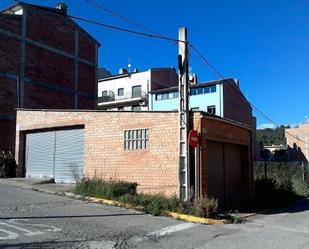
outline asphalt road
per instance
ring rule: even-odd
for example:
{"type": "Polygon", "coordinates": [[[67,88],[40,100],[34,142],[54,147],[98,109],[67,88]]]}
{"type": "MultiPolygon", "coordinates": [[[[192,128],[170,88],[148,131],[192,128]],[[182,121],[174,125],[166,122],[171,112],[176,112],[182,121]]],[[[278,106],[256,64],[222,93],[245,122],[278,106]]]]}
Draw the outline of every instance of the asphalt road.
{"type": "Polygon", "coordinates": [[[0,184],[0,248],[88,248],[92,249],[123,248],[231,248],[239,249],[246,248],[270,249],[275,248],[309,248],[309,200],[305,200],[288,210],[279,210],[271,214],[256,216],[246,223],[238,225],[201,225],[174,220],[166,217],[154,217],[131,210],[98,204],[89,203],[60,196],[45,194],[12,186],[0,184]]]}

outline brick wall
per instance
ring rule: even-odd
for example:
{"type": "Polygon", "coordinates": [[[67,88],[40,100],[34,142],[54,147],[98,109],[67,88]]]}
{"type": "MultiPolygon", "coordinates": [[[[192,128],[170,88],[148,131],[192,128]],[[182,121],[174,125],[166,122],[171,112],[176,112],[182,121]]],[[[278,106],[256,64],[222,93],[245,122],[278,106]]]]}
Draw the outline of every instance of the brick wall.
{"type": "Polygon", "coordinates": [[[240,122],[248,125],[253,128],[254,122],[252,115],[252,109],[250,105],[245,99],[245,98],[241,96],[241,93],[237,85],[232,81],[228,81],[223,84],[224,88],[224,94],[223,92],[224,101],[223,99],[224,107],[224,117],[232,120],[236,120],[240,122]]]}
{"type": "Polygon", "coordinates": [[[21,28],[22,30],[21,23],[21,17],[20,15],[16,15],[0,14],[0,28],[5,30],[10,31],[16,34],[21,34],[21,28]]]}
{"type": "Polygon", "coordinates": [[[27,8],[27,37],[31,39],[50,46],[66,52],[71,54],[75,54],[75,25],[67,18],[56,14],[43,11],[39,11],[36,9],[27,8]]]}
{"type": "Polygon", "coordinates": [[[20,65],[20,57],[21,43],[18,39],[11,37],[5,35],[0,33],[0,71],[4,71],[10,73],[14,73],[19,71],[20,65]]]}
{"type": "Polygon", "coordinates": [[[58,111],[54,112],[50,111],[18,111],[17,116],[16,159],[21,169],[23,165],[24,151],[23,144],[24,140],[19,138],[28,130],[50,127],[60,127],[74,125],[84,125],[85,129],[84,158],[84,172],[87,177],[100,177],[106,179],[115,179],[136,182],[139,184],[138,190],[144,192],[157,193],[162,192],[168,195],[174,195],[178,193],[178,121],[178,113],[163,113],[123,112],[64,112],[58,111]],[[125,129],[136,129],[139,128],[149,128],[149,149],[143,150],[124,150],[123,139],[125,129]]]}
{"type": "Polygon", "coordinates": [[[12,15],[0,13],[0,115],[1,127],[5,127],[6,139],[11,141],[0,138],[0,150],[10,150],[14,151],[15,122],[9,122],[8,120],[15,120],[15,108],[17,107],[16,78],[20,76],[21,88],[20,86],[24,108],[43,108],[72,109],[76,108],[89,109],[96,109],[97,84],[96,79],[96,50],[98,44],[84,31],[77,26],[71,19],[37,7],[33,7],[26,5],[24,7],[26,15],[25,60],[25,73],[23,78],[21,70],[21,57],[22,45],[21,38],[24,15],[12,15]],[[76,47],[76,34],[78,34],[79,47],[76,47]],[[7,117],[8,113],[14,116],[7,117]],[[25,81],[21,80],[25,77],[25,81]]]}
{"type": "Polygon", "coordinates": [[[244,199],[252,199],[253,190],[252,188],[253,184],[252,165],[251,152],[252,148],[251,139],[251,129],[242,126],[226,120],[209,116],[204,116],[201,118],[198,112],[194,114],[194,128],[201,133],[200,152],[200,194],[208,196],[212,196],[218,199],[221,206],[230,207],[236,206],[244,199]]]}

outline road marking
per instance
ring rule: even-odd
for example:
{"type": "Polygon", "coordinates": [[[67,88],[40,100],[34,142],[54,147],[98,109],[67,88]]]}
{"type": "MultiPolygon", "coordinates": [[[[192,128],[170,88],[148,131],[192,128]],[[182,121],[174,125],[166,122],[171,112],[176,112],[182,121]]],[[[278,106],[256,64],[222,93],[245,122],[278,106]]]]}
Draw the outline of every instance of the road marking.
{"type": "Polygon", "coordinates": [[[28,221],[28,219],[13,219],[6,221],[11,224],[25,226],[29,226],[42,229],[42,228],[46,228],[42,230],[44,231],[42,232],[55,232],[62,231],[62,229],[56,227],[51,225],[38,224],[28,223],[20,222],[23,221],[28,221]]]}
{"type": "Polygon", "coordinates": [[[11,230],[3,229],[0,229],[0,231],[7,234],[8,235],[4,237],[0,237],[0,240],[10,240],[15,239],[19,237],[22,231],[22,235],[27,236],[34,236],[43,234],[47,232],[56,232],[61,231],[63,230],[54,226],[41,224],[37,224],[27,223],[23,221],[28,221],[28,219],[10,219],[5,222],[0,222],[0,226],[4,226],[11,230]],[[24,228],[26,227],[30,227],[33,229],[40,230],[38,231],[32,231],[28,229],[24,228]],[[12,229],[16,230],[20,232],[18,233],[11,231],[12,229]]]}
{"type": "Polygon", "coordinates": [[[0,233],[2,232],[7,234],[7,236],[5,237],[0,237],[0,240],[6,240],[4,239],[8,240],[12,240],[18,238],[19,236],[17,233],[2,229],[0,229],[0,233]]]}
{"type": "Polygon", "coordinates": [[[152,237],[160,237],[165,236],[169,234],[177,232],[191,228],[197,226],[200,224],[190,223],[185,222],[187,223],[182,223],[175,225],[170,226],[162,228],[163,229],[156,230],[152,232],[150,232],[143,236],[134,236],[128,240],[129,243],[136,244],[136,243],[150,239],[152,237]]]}
{"type": "Polygon", "coordinates": [[[38,232],[33,232],[27,229],[12,225],[13,224],[9,224],[4,222],[0,222],[0,225],[3,225],[8,227],[13,228],[20,231],[24,232],[24,235],[27,236],[33,236],[43,234],[43,232],[37,231],[38,232]]]}

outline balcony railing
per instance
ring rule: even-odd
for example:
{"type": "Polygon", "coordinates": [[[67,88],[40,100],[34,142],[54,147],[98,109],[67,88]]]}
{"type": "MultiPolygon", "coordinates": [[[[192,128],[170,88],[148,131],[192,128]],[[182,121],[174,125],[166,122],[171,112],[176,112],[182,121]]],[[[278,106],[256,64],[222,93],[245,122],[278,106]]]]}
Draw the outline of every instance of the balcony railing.
{"type": "Polygon", "coordinates": [[[98,98],[98,103],[117,101],[123,101],[133,99],[143,99],[147,98],[147,92],[143,91],[142,91],[140,96],[137,96],[133,98],[132,93],[133,92],[126,92],[122,95],[117,97],[113,91],[108,91],[107,95],[99,97],[98,98]]]}

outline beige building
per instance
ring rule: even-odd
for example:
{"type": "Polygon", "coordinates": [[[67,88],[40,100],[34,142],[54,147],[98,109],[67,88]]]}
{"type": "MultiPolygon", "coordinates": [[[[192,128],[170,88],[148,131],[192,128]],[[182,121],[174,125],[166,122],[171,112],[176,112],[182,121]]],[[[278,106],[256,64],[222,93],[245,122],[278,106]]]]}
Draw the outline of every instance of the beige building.
{"type": "MultiPolygon", "coordinates": [[[[19,176],[54,178],[56,182],[71,182],[76,177],[96,177],[108,180],[111,179],[138,182],[138,191],[149,193],[164,193],[169,196],[180,196],[179,167],[179,112],[119,111],[82,111],[48,110],[17,110],[16,143],[16,158],[19,168],[19,176]]],[[[251,145],[252,129],[248,126],[201,112],[190,112],[190,129],[195,129],[201,134],[199,160],[195,166],[194,150],[190,150],[191,165],[190,170],[191,187],[198,193],[217,198],[222,206],[234,206],[252,197],[252,160],[251,145]]]]}
{"type": "Polygon", "coordinates": [[[293,128],[285,129],[285,136],[287,140],[287,145],[295,149],[300,150],[300,151],[305,157],[308,162],[309,160],[309,144],[308,146],[309,140],[309,121],[308,119],[307,123],[303,124],[296,128],[293,128]]]}

